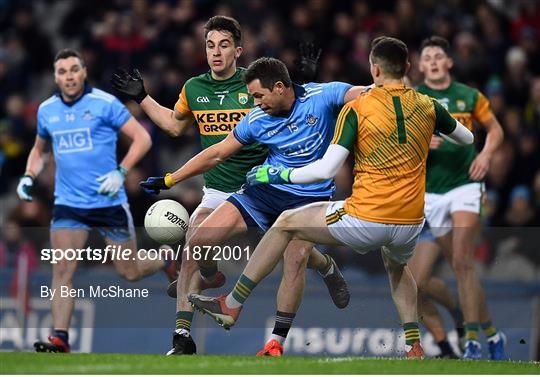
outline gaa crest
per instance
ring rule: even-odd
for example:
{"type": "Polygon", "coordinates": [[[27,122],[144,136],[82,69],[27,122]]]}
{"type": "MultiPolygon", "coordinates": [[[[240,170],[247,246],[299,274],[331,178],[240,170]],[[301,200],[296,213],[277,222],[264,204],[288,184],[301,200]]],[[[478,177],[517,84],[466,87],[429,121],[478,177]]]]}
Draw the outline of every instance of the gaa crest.
{"type": "Polygon", "coordinates": [[[460,111],[464,111],[466,106],[465,101],[461,100],[457,100],[456,103],[457,109],[460,111]]]}
{"type": "Polygon", "coordinates": [[[308,126],[314,126],[318,121],[320,119],[310,114],[307,117],[306,122],[308,126]]]}
{"type": "Polygon", "coordinates": [[[245,105],[248,101],[248,94],[246,93],[238,93],[238,100],[240,104],[245,105]]]}

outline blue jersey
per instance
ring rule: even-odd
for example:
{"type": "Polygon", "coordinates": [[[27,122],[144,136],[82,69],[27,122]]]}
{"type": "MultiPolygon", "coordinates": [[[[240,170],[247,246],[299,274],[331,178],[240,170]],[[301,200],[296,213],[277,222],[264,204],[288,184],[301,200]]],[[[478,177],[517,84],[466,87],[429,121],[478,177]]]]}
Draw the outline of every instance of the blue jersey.
{"type": "MultiPolygon", "coordinates": [[[[338,82],[322,83],[309,83],[303,86],[295,85],[296,98],[291,111],[288,117],[277,117],[266,114],[259,108],[255,108],[242,119],[233,130],[235,138],[242,144],[249,144],[257,142],[267,145],[269,149],[269,153],[265,163],[269,164],[295,168],[304,166],[322,158],[328,147],[333,136],[337,116],[340,109],[344,104],[344,95],[351,88],[350,84],[338,82]]],[[[306,184],[272,185],[277,189],[290,192],[297,195],[322,196],[331,196],[335,190],[334,181],[330,179],[322,182],[306,184]]]]}
{"type": "Polygon", "coordinates": [[[115,206],[126,202],[127,198],[123,186],[116,197],[111,198],[97,193],[100,184],[95,179],[117,168],[116,147],[119,129],[127,122],[131,115],[123,104],[114,96],[98,89],[86,87],[83,96],[73,103],[65,103],[59,93],[55,94],[40,105],[37,116],[38,120],[37,133],[41,138],[51,141],[56,164],[55,187],[55,204],[79,208],[99,208],[115,206]]]}

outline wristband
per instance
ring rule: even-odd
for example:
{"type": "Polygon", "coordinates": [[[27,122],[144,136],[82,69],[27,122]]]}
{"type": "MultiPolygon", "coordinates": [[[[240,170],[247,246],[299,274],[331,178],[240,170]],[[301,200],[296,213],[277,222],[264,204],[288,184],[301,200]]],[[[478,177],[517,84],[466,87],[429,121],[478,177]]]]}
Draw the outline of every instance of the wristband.
{"type": "Polygon", "coordinates": [[[167,187],[170,188],[174,186],[175,184],[175,182],[173,178],[171,173],[167,173],[164,178],[164,182],[167,187]]]}
{"type": "Polygon", "coordinates": [[[127,169],[124,167],[120,165],[118,165],[117,169],[125,178],[128,172],[128,169],[127,169]]]}

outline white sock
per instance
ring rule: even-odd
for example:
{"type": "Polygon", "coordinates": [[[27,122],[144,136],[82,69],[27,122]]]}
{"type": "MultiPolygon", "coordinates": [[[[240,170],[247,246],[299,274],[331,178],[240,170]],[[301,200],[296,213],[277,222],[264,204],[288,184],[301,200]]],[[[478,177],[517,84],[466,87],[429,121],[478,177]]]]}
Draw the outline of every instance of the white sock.
{"type": "Polygon", "coordinates": [[[189,337],[190,335],[190,331],[186,329],[176,329],[175,332],[180,335],[185,337],[189,337]]]}
{"type": "Polygon", "coordinates": [[[226,296],[226,298],[225,302],[228,308],[235,309],[241,307],[243,304],[239,302],[234,298],[232,293],[230,293],[230,294],[226,296]]]}
{"type": "Polygon", "coordinates": [[[334,265],[335,264],[331,263],[330,267],[327,272],[323,274],[324,273],[320,273],[320,275],[324,278],[325,278],[329,275],[333,273],[334,273],[334,265]]]}
{"type": "Polygon", "coordinates": [[[488,342],[495,343],[499,341],[500,340],[500,336],[498,331],[497,333],[496,333],[490,337],[488,338],[487,339],[488,342]]]}
{"type": "Polygon", "coordinates": [[[286,338],[275,334],[271,334],[270,341],[272,340],[276,340],[277,341],[282,345],[283,345],[286,339],[286,338]]]}

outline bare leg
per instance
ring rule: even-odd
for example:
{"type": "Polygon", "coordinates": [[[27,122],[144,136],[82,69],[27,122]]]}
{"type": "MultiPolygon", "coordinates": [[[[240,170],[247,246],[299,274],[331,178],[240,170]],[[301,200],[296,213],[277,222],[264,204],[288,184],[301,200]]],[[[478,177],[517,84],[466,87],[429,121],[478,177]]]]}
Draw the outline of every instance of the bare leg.
{"type": "Polygon", "coordinates": [[[480,323],[480,312],[479,307],[486,304],[480,302],[483,291],[478,277],[474,268],[474,242],[479,226],[479,217],[476,213],[461,211],[457,211],[452,214],[453,223],[452,240],[453,251],[452,254],[452,266],[456,274],[457,279],[459,296],[463,311],[464,318],[467,323],[480,323]]]}
{"type": "MultiPolygon", "coordinates": [[[[184,311],[193,312],[193,309],[187,300],[187,295],[190,293],[200,293],[201,280],[197,263],[193,258],[187,258],[187,251],[182,254],[182,260],[180,272],[177,282],[177,294],[176,311],[184,311]]],[[[186,237],[186,239],[190,239],[195,229],[199,227],[213,211],[213,209],[207,208],[199,208],[193,215],[186,237]]]]}
{"type": "Polygon", "coordinates": [[[284,253],[283,270],[283,276],[278,290],[277,299],[277,310],[283,312],[292,313],[296,313],[300,305],[305,284],[305,274],[307,263],[313,244],[305,241],[296,240],[290,242],[284,253]]]}
{"type": "Polygon", "coordinates": [[[146,276],[153,274],[157,271],[163,269],[165,265],[165,261],[161,258],[157,258],[156,260],[150,260],[149,258],[143,259],[137,259],[137,242],[135,237],[125,242],[119,242],[106,237],[107,244],[121,248],[121,250],[131,250],[131,253],[127,260],[119,259],[114,259],[113,263],[117,272],[124,278],[129,281],[136,281],[141,279],[146,276]],[[131,258],[135,256],[135,260],[131,258]]]}
{"type": "Polygon", "coordinates": [[[388,257],[383,253],[383,259],[386,270],[388,274],[393,300],[395,304],[402,322],[403,323],[418,322],[417,303],[417,287],[412,274],[406,264],[401,264],[388,257]]]}
{"type": "MultiPolygon", "coordinates": [[[[73,289],[72,279],[77,266],[77,260],[72,261],[62,260],[53,265],[53,270],[52,289],[56,289],[56,293],[52,299],[51,306],[53,321],[53,326],[55,330],[61,330],[68,331],[74,306],[74,297],[61,297],[60,292],[62,286],[73,289]]],[[[64,250],[69,249],[82,249],[88,237],[88,231],[84,230],[73,230],[64,229],[60,230],[51,231],[51,248],[64,250]]]]}

